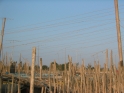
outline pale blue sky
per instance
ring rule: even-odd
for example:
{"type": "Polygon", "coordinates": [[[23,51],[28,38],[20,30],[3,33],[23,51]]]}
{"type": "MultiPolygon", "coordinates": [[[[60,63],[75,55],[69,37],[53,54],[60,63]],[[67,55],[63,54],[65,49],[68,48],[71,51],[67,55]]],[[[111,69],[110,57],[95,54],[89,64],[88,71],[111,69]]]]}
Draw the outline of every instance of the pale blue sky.
{"type": "MultiPolygon", "coordinates": [[[[23,58],[27,58],[31,63],[31,57],[32,47],[36,46],[37,48],[39,44],[39,54],[43,59],[43,64],[47,64],[47,65],[55,59],[58,63],[64,63],[65,61],[65,48],[66,50],[66,62],[68,53],[71,57],[72,55],[73,62],[77,62],[81,63],[81,59],[84,58],[86,64],[90,63],[93,64],[94,58],[92,55],[100,51],[102,51],[108,48],[110,53],[110,49],[112,49],[114,53],[114,61],[116,60],[116,64],[118,60],[117,51],[117,41],[116,32],[115,19],[114,0],[58,0],[33,0],[29,1],[29,0],[26,1],[22,0],[18,1],[14,0],[8,1],[10,0],[3,0],[1,1],[0,2],[0,11],[1,25],[0,30],[2,26],[2,18],[6,17],[7,19],[5,28],[4,43],[3,48],[4,46],[4,53],[8,52],[9,56],[13,53],[13,56],[14,60],[18,61],[20,53],[21,53],[23,58]],[[8,41],[11,40],[18,40],[14,42],[14,48],[12,47],[13,45],[12,41],[8,41]],[[115,57],[116,54],[116,58],[115,57]]],[[[123,29],[124,27],[124,16],[123,18],[124,12],[124,2],[123,0],[119,0],[119,9],[121,25],[122,41],[124,37],[123,29]]],[[[105,63],[105,51],[99,53],[98,58],[100,62],[102,66],[104,61],[105,63]]],[[[97,56],[95,56],[95,59],[97,59],[97,56]]]]}

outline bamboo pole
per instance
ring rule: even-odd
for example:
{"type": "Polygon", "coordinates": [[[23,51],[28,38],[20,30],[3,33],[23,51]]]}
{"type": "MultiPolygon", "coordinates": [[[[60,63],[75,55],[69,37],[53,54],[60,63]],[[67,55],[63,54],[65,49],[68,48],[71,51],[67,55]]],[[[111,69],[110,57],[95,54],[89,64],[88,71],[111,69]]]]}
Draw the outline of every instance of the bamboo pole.
{"type": "Polygon", "coordinates": [[[64,72],[64,92],[66,92],[66,86],[67,82],[66,84],[67,80],[67,73],[66,66],[66,62],[65,64],[64,67],[65,65],[64,72]]]}
{"type": "MultiPolygon", "coordinates": [[[[20,90],[20,73],[19,73],[19,81],[18,81],[18,93],[21,93],[21,90],[20,90]]],[[[20,71],[19,71],[20,72],[20,71]]]]}
{"type": "Polygon", "coordinates": [[[68,87],[67,91],[68,89],[67,93],[70,93],[70,78],[71,68],[71,64],[72,60],[70,56],[68,54],[69,65],[68,78],[68,87]]]}
{"type": "Polygon", "coordinates": [[[50,77],[51,71],[51,65],[49,68],[49,90],[51,93],[51,75],[50,77]]]}
{"type": "Polygon", "coordinates": [[[106,74],[108,71],[108,49],[106,49],[106,74]]]}
{"type": "Polygon", "coordinates": [[[109,86],[110,93],[112,93],[112,70],[110,68],[110,88],[109,86]]]}
{"type": "Polygon", "coordinates": [[[83,93],[82,85],[83,83],[83,77],[82,72],[83,74],[82,70],[82,66],[80,69],[81,77],[81,86],[80,84],[81,93],[83,93]]]}
{"type": "Polygon", "coordinates": [[[7,55],[7,51],[6,54],[6,71],[7,73],[7,69],[8,63],[7,65],[8,60],[7,55]]]}
{"type": "MultiPolygon", "coordinates": [[[[49,72],[48,70],[41,73],[48,73],[49,75],[48,79],[49,81],[49,86],[50,92],[56,93],[117,93],[115,92],[123,93],[124,89],[124,79],[123,81],[124,74],[123,70],[119,66],[118,71],[118,75],[116,71],[116,67],[113,63],[112,52],[111,50],[110,61],[110,69],[107,70],[107,65],[105,63],[102,71],[99,62],[96,63],[95,61],[94,65],[94,69],[88,68],[84,65],[84,61],[82,59],[82,65],[76,68],[75,68],[76,66],[72,63],[72,59],[69,55],[69,68],[66,74],[65,71],[56,70],[56,62],[54,59],[54,63],[51,67],[50,65],[49,72]],[[79,77],[75,77],[75,73],[76,71],[80,73],[80,75],[79,77]],[[62,76],[63,77],[59,80],[58,74],[61,74],[62,76]],[[50,73],[51,74],[55,75],[52,77],[50,77],[50,73]],[[53,92],[52,87],[54,87],[54,92],[53,92]],[[107,74],[106,72],[107,71],[107,74]]],[[[47,90],[43,90],[43,87],[41,90],[41,93],[43,93],[47,90]]],[[[20,66],[18,66],[18,73],[20,73],[20,66]]],[[[12,79],[12,85],[15,80],[12,79]]],[[[18,83],[18,91],[19,89],[19,81],[18,83]]],[[[18,93],[20,93],[19,90],[18,93]]],[[[11,90],[12,92],[12,87],[11,90]]],[[[9,91],[9,88],[8,89],[9,91]]]]}
{"type": "Polygon", "coordinates": [[[2,76],[0,74],[0,93],[2,93],[2,76]]]}
{"type": "Polygon", "coordinates": [[[40,78],[42,81],[42,58],[40,58],[40,78]]]}
{"type": "Polygon", "coordinates": [[[41,87],[41,93],[44,93],[44,87],[41,87]]]}
{"type": "Polygon", "coordinates": [[[54,70],[53,74],[54,78],[53,76],[54,82],[54,93],[56,93],[56,81],[55,83],[56,76],[55,78],[56,70],[56,61],[54,59],[54,70]]]}
{"type": "Polygon", "coordinates": [[[46,93],[46,86],[45,89],[44,93],[46,93]]]}
{"type": "Polygon", "coordinates": [[[7,93],[10,93],[10,84],[8,79],[8,84],[7,93]]]}
{"type": "Polygon", "coordinates": [[[31,78],[30,83],[30,93],[34,93],[34,71],[36,70],[34,70],[36,59],[36,47],[33,47],[32,52],[32,63],[31,72],[31,76],[30,80],[31,78]]]}

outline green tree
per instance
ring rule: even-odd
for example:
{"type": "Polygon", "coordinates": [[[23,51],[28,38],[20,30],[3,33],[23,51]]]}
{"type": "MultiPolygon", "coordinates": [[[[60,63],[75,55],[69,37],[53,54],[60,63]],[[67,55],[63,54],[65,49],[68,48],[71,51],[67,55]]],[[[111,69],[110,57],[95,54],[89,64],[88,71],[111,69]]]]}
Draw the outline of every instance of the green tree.
{"type": "Polygon", "coordinates": [[[46,70],[50,68],[46,65],[43,65],[42,68],[44,70],[46,70]]]}

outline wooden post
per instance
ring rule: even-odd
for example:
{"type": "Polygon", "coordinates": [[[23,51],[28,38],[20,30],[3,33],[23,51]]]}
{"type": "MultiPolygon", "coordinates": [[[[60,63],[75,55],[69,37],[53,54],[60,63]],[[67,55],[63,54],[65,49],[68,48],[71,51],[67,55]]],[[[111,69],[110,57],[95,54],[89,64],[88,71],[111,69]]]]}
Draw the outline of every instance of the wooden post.
{"type": "Polygon", "coordinates": [[[45,92],[43,93],[46,93],[46,86],[45,88],[45,92]]]}
{"type": "Polygon", "coordinates": [[[2,76],[0,76],[0,93],[2,93],[2,76]]]}
{"type": "Polygon", "coordinates": [[[56,93],[56,84],[55,79],[58,77],[55,77],[56,71],[56,61],[54,59],[54,70],[53,74],[54,78],[53,76],[54,82],[54,93],[56,93]]]}
{"type": "Polygon", "coordinates": [[[9,67],[9,75],[10,73],[10,69],[11,65],[11,61],[10,59],[9,65],[8,69],[9,67]]]}
{"type": "Polygon", "coordinates": [[[123,64],[123,59],[122,46],[121,38],[120,25],[119,13],[118,8],[118,0],[114,0],[115,8],[115,13],[116,19],[116,23],[117,35],[118,47],[119,61],[120,61],[119,64],[122,68],[123,64]]]}
{"type": "Polygon", "coordinates": [[[107,69],[106,73],[108,70],[108,49],[106,49],[106,71],[107,69]]]}
{"type": "Polygon", "coordinates": [[[83,77],[82,72],[83,74],[82,70],[82,66],[80,69],[81,76],[80,74],[81,78],[81,83],[80,81],[81,84],[80,85],[81,93],[83,93],[82,85],[83,83],[83,79],[82,75],[83,77]]]}
{"type": "Polygon", "coordinates": [[[29,61],[27,64],[27,75],[29,72],[29,61]]]}
{"type": "Polygon", "coordinates": [[[16,61],[15,64],[15,74],[17,72],[16,69],[16,61]]]}
{"type": "Polygon", "coordinates": [[[13,86],[13,92],[15,92],[17,88],[16,84],[17,86],[17,80],[15,78],[13,86]]]}
{"type": "Polygon", "coordinates": [[[36,47],[33,47],[32,52],[32,61],[31,72],[30,85],[30,93],[34,93],[34,76],[35,70],[34,70],[36,59],[36,47]]]}
{"type": "Polygon", "coordinates": [[[114,69],[113,68],[113,54],[111,49],[110,60],[110,68],[114,69]]]}
{"type": "Polygon", "coordinates": [[[51,93],[51,76],[50,78],[51,70],[51,65],[49,68],[49,73],[48,71],[49,75],[49,90],[51,93]]]}
{"type": "Polygon", "coordinates": [[[8,66],[7,61],[8,61],[7,58],[7,51],[6,53],[6,73],[7,71],[8,66]]]}
{"type": "Polygon", "coordinates": [[[67,88],[67,93],[70,93],[70,79],[71,69],[71,65],[72,59],[68,54],[69,65],[68,78],[68,88],[67,86],[68,90],[67,88]]]}
{"type": "Polygon", "coordinates": [[[65,65],[65,67],[64,71],[65,69],[64,73],[65,71],[64,76],[64,93],[65,93],[67,88],[66,87],[67,76],[66,65],[66,61],[64,67],[65,65]]]}
{"type": "Polygon", "coordinates": [[[41,87],[41,93],[44,93],[44,87],[41,87]]]}
{"type": "Polygon", "coordinates": [[[3,42],[4,30],[5,26],[6,18],[4,18],[2,26],[1,37],[2,37],[0,41],[0,59],[2,60],[1,54],[2,52],[3,47],[1,46],[3,46],[3,42]]]}
{"type": "Polygon", "coordinates": [[[42,58],[40,58],[40,78],[42,81],[42,58]]]}
{"type": "Polygon", "coordinates": [[[109,86],[110,93],[112,93],[112,69],[110,69],[109,73],[110,71],[110,88],[109,86]]]}
{"type": "Polygon", "coordinates": [[[10,93],[10,84],[8,79],[8,84],[7,93],[10,93]]]}
{"type": "Polygon", "coordinates": [[[26,61],[25,64],[25,74],[28,74],[28,65],[26,61]]]}
{"type": "Polygon", "coordinates": [[[19,76],[18,87],[18,93],[21,93],[20,86],[20,74],[19,72],[19,76]]]}

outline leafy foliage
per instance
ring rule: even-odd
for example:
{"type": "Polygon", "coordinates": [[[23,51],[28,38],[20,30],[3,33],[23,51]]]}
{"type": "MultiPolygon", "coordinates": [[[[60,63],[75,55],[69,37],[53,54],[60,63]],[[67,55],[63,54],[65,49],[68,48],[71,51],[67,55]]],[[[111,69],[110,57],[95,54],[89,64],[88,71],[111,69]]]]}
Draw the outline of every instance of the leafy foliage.
{"type": "MultiPolygon", "coordinates": [[[[56,63],[56,70],[63,71],[64,71],[65,67],[65,64],[60,64],[56,63]]],[[[54,62],[51,62],[50,67],[52,70],[53,68],[54,62]]],[[[69,62],[67,63],[66,64],[66,68],[68,71],[69,66],[69,62]]]]}
{"type": "Polygon", "coordinates": [[[48,70],[50,68],[46,65],[43,65],[42,68],[44,70],[48,70]]]}

